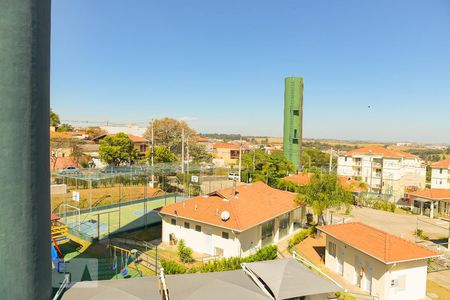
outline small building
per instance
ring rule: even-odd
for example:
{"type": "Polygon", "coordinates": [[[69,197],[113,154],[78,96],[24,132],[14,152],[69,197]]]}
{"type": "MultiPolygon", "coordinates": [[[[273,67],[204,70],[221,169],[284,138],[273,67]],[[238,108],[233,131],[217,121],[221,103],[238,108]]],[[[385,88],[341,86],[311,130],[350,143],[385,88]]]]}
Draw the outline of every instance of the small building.
{"type": "Polygon", "coordinates": [[[213,151],[214,162],[219,165],[234,165],[238,164],[240,152],[245,153],[249,151],[248,145],[244,144],[243,145],[231,143],[216,143],[212,145],[213,151]]]}
{"type": "Polygon", "coordinates": [[[178,240],[184,239],[187,245],[197,252],[215,256],[228,257],[250,255],[262,247],[272,243],[277,243],[292,234],[299,229],[304,217],[304,208],[294,201],[296,194],[272,188],[261,182],[254,183],[216,191],[209,194],[188,199],[184,201],[163,207],[160,212],[162,219],[162,241],[168,243],[178,240]]]}
{"type": "MultiPolygon", "coordinates": [[[[125,133],[132,142],[134,147],[138,152],[141,156],[145,155],[147,150],[149,147],[149,141],[146,139],[142,137],[131,134],[125,133]]],[[[100,141],[107,136],[109,136],[107,134],[103,134],[92,139],[91,141],[92,141],[96,144],[100,144],[100,141]]]]}
{"type": "Polygon", "coordinates": [[[427,267],[428,259],[439,256],[435,252],[393,235],[359,222],[350,223],[317,227],[320,232],[326,235],[325,266],[330,270],[341,275],[345,280],[356,285],[379,299],[394,300],[394,299],[403,300],[426,299],[427,267]]]}
{"type": "Polygon", "coordinates": [[[450,189],[427,189],[408,193],[408,196],[410,200],[410,204],[412,209],[417,208],[417,213],[421,215],[426,215],[432,218],[442,216],[450,216],[450,189]]]}
{"type": "Polygon", "coordinates": [[[439,161],[432,164],[431,165],[432,172],[431,173],[431,188],[434,189],[450,189],[450,159],[446,159],[446,160],[439,161]]]}

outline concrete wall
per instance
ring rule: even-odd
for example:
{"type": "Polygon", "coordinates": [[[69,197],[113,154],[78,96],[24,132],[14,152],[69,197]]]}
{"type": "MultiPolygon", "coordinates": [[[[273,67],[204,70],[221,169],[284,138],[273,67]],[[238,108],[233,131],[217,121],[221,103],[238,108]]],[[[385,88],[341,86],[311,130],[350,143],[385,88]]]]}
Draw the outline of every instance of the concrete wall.
{"type": "Polygon", "coordinates": [[[426,291],[427,265],[427,260],[422,260],[388,265],[366,254],[327,235],[326,238],[326,245],[325,264],[328,269],[339,274],[338,260],[341,253],[344,253],[343,274],[343,278],[347,281],[371,293],[372,296],[376,296],[380,299],[398,300],[409,299],[424,299],[426,291]],[[330,241],[336,245],[336,257],[333,257],[330,253],[330,241]],[[372,276],[372,282],[370,290],[367,281],[371,270],[372,276]],[[394,286],[391,287],[391,280],[394,280],[394,286]],[[364,269],[362,273],[360,266],[364,269]]]}

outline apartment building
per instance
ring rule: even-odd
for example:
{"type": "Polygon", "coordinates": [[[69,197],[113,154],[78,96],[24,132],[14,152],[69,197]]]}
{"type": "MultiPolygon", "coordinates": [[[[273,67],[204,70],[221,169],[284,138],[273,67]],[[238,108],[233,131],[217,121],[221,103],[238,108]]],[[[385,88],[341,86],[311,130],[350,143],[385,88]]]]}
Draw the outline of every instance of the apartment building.
{"type": "Polygon", "coordinates": [[[368,185],[368,192],[383,194],[391,201],[397,201],[404,197],[405,192],[409,190],[425,189],[426,168],[424,162],[418,157],[409,153],[377,146],[370,146],[349,151],[339,156],[337,172],[339,176],[351,177],[356,180],[362,181],[368,185]]]}
{"type": "Polygon", "coordinates": [[[432,170],[431,179],[431,188],[434,189],[450,189],[450,159],[446,159],[438,162],[433,163],[431,166],[432,170]]]}

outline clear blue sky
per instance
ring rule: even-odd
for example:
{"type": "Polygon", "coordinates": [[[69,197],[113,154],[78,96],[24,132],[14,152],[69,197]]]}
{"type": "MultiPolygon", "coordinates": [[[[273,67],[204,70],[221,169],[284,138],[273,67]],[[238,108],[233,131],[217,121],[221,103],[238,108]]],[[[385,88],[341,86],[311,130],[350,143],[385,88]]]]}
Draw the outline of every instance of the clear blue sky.
{"type": "Polygon", "coordinates": [[[65,120],[109,121],[118,123],[143,122],[160,117],[188,118],[191,126],[201,132],[218,132],[276,136],[282,136],[284,77],[292,75],[304,76],[304,133],[305,137],[377,140],[406,140],[450,143],[450,2],[446,0],[392,0],[266,1],[224,0],[220,1],[80,0],[57,0],[53,2],[52,47],[52,107],[65,120]]]}

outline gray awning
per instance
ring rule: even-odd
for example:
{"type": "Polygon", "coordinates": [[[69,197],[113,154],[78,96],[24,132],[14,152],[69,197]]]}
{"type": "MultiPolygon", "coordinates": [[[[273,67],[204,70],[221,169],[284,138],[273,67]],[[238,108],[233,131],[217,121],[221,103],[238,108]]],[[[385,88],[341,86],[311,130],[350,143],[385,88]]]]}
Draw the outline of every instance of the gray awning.
{"type": "Polygon", "coordinates": [[[166,276],[166,281],[170,296],[170,300],[221,300],[235,300],[239,299],[254,300],[265,300],[270,299],[256,284],[240,269],[235,271],[229,271],[213,273],[188,274],[182,275],[170,275],[166,276]]]}
{"type": "Polygon", "coordinates": [[[280,259],[276,260],[259,262],[245,264],[246,268],[250,270],[255,275],[260,278],[261,281],[267,285],[277,300],[280,299],[287,299],[304,296],[321,294],[325,294],[342,290],[343,289],[321,276],[315,273],[294,259],[280,259]]]}
{"type": "Polygon", "coordinates": [[[95,281],[89,282],[88,281],[75,283],[63,296],[61,300],[98,300],[102,299],[115,300],[121,300],[162,299],[159,290],[158,279],[157,275],[152,277],[114,280],[95,281]]]}

